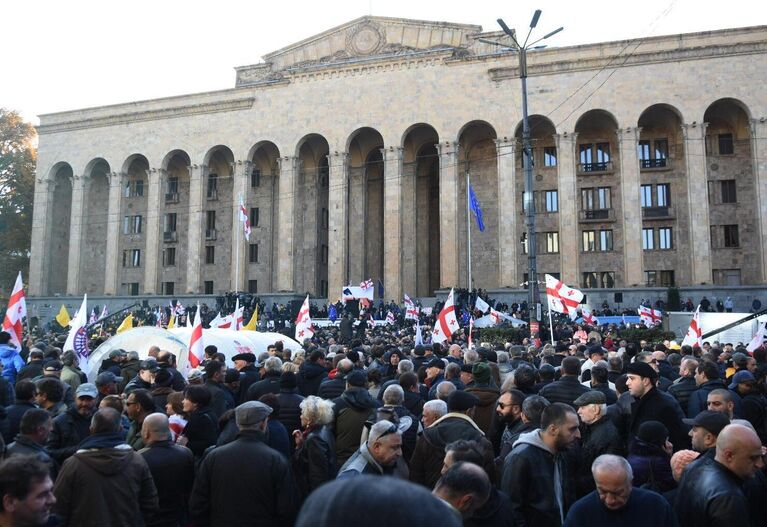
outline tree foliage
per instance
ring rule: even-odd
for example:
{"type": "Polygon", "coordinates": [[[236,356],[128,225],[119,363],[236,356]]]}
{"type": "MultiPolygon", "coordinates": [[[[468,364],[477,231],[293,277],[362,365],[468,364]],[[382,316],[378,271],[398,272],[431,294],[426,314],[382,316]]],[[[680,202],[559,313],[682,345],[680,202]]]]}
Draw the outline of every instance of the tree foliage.
{"type": "Polygon", "coordinates": [[[21,270],[26,278],[28,274],[32,221],[36,159],[37,153],[35,145],[36,133],[32,125],[25,122],[17,112],[0,108],[0,296],[7,298],[13,285],[17,273],[21,270]]]}

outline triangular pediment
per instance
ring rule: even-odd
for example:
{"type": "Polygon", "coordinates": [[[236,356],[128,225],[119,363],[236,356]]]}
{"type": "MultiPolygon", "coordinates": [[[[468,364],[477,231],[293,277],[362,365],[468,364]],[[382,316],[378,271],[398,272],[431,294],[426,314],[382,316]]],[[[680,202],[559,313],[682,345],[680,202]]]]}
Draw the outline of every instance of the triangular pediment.
{"type": "Polygon", "coordinates": [[[364,16],[263,56],[263,61],[271,66],[271,71],[282,71],[292,67],[306,64],[328,62],[339,62],[364,57],[382,56],[410,51],[440,48],[451,48],[466,47],[469,42],[468,35],[473,35],[481,31],[481,26],[474,25],[412,20],[386,17],[364,16]]]}

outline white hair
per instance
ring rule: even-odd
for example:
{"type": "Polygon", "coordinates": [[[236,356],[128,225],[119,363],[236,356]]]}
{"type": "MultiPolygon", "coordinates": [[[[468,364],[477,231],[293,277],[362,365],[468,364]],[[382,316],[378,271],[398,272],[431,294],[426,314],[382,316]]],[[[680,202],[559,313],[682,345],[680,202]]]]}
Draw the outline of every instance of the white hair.
{"type": "Polygon", "coordinates": [[[385,405],[400,406],[404,403],[404,391],[402,387],[397,384],[393,384],[386,388],[383,395],[383,401],[385,405]]]}
{"type": "Polygon", "coordinates": [[[626,478],[629,483],[633,481],[633,471],[631,466],[626,459],[620,456],[609,454],[603,454],[596,458],[592,464],[592,475],[596,476],[596,472],[603,470],[614,472],[621,469],[625,474],[626,478]]]}
{"type": "Polygon", "coordinates": [[[402,359],[398,364],[397,369],[400,374],[406,373],[414,371],[414,366],[413,362],[407,359],[402,359]]]}
{"type": "Polygon", "coordinates": [[[424,414],[427,411],[431,412],[435,414],[438,419],[446,414],[448,410],[447,403],[442,400],[436,399],[428,401],[424,404],[423,410],[424,414]]]}
{"type": "Polygon", "coordinates": [[[282,367],[282,361],[279,357],[271,357],[267,359],[264,363],[264,367],[266,371],[277,372],[281,371],[282,367]]]}

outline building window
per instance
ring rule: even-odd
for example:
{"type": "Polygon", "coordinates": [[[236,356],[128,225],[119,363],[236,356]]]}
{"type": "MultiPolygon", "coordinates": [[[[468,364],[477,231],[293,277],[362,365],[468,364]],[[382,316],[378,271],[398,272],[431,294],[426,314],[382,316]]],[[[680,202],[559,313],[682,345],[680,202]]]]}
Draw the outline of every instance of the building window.
{"type": "Polygon", "coordinates": [[[599,230],[599,241],[598,250],[604,252],[613,250],[613,231],[608,229],[609,230],[599,230]]]}
{"type": "Polygon", "coordinates": [[[603,171],[608,170],[610,159],[610,147],[609,143],[598,143],[594,144],[583,144],[579,145],[579,157],[582,171],[586,172],[597,171],[603,171]]]}
{"type": "Polygon", "coordinates": [[[675,272],[672,270],[661,270],[660,273],[660,286],[665,287],[671,287],[675,285],[675,272]]]}
{"type": "Polygon", "coordinates": [[[249,219],[251,227],[254,228],[258,226],[259,222],[259,207],[252,207],[251,206],[250,211],[249,219]]]}
{"type": "Polygon", "coordinates": [[[658,248],[662,250],[668,250],[673,249],[673,236],[671,227],[664,227],[658,229],[658,248]]]}
{"type": "Polygon", "coordinates": [[[585,288],[598,288],[598,278],[597,273],[593,272],[584,272],[582,275],[582,286],[585,288]]]}
{"type": "Polygon", "coordinates": [[[596,251],[596,231],[591,230],[587,231],[582,231],[582,248],[583,252],[592,252],[596,251]]]}
{"type": "Polygon", "coordinates": [[[723,225],[723,239],[725,248],[734,248],[739,247],[739,239],[738,224],[734,225],[723,225]]]}
{"type": "Polygon", "coordinates": [[[252,243],[254,244],[249,244],[249,263],[258,263],[258,244],[256,243],[252,243]]]}
{"type": "Polygon", "coordinates": [[[328,263],[328,246],[323,244],[321,248],[321,263],[325,265],[329,264],[328,263]]]}
{"type": "Polygon", "coordinates": [[[165,213],[163,216],[163,228],[164,232],[176,232],[177,228],[177,213],[165,213]]]}
{"type": "Polygon", "coordinates": [[[734,149],[733,134],[729,133],[724,134],[718,134],[718,149],[719,155],[729,155],[734,154],[734,149]]]}
{"type": "Polygon", "coordinates": [[[212,281],[204,281],[204,294],[208,295],[212,295],[214,291],[214,282],[212,281]]]}
{"type": "Polygon", "coordinates": [[[215,172],[208,175],[207,184],[207,200],[218,200],[217,188],[218,176],[215,172]]]}
{"type": "Polygon", "coordinates": [[[713,277],[715,285],[732,286],[741,285],[741,273],[740,269],[713,269],[713,277]]]}
{"type": "Polygon", "coordinates": [[[737,203],[737,198],[736,181],[734,180],[720,180],[721,192],[721,203],[737,203]]]}
{"type": "Polygon", "coordinates": [[[208,264],[214,264],[215,262],[215,246],[214,246],[209,245],[205,247],[205,263],[208,264]]]}
{"type": "Polygon", "coordinates": [[[558,212],[558,190],[550,190],[545,192],[545,208],[546,212],[558,212]]]}
{"type": "Polygon", "coordinates": [[[652,195],[652,185],[641,185],[640,189],[641,207],[644,208],[648,208],[653,206],[652,195]]]}
{"type": "Polygon", "coordinates": [[[602,210],[611,208],[611,187],[599,187],[595,188],[585,188],[581,189],[582,201],[582,210],[602,210]]]}
{"type": "Polygon", "coordinates": [[[522,236],[520,241],[522,246],[522,254],[528,254],[528,243],[527,232],[523,232],[522,236]]]}
{"type": "Polygon", "coordinates": [[[248,293],[253,294],[259,293],[258,292],[258,281],[256,280],[248,280],[248,293]]]}
{"type": "Polygon", "coordinates": [[[216,229],[216,210],[210,210],[206,212],[206,230],[213,231],[216,229]]]}
{"type": "Polygon", "coordinates": [[[638,143],[638,156],[641,168],[652,168],[665,167],[668,154],[668,140],[664,138],[652,141],[648,140],[643,140],[638,143]]]}
{"type": "Polygon", "coordinates": [[[657,275],[658,275],[657,271],[651,270],[653,271],[644,271],[645,281],[645,285],[649,287],[653,287],[657,286],[657,275]]]}
{"type": "Polygon", "coordinates": [[[140,249],[131,249],[123,251],[123,256],[122,261],[123,267],[140,267],[141,263],[141,253],[140,249]]]}
{"type": "Polygon", "coordinates": [[[539,244],[540,252],[543,254],[554,254],[559,253],[559,232],[544,232],[540,234],[539,240],[540,240],[539,244]]]}
{"type": "Polygon", "coordinates": [[[261,171],[260,169],[256,169],[254,168],[251,173],[250,183],[252,188],[258,187],[260,186],[261,178],[261,171]]]}
{"type": "Polygon", "coordinates": [[[128,198],[135,197],[139,197],[143,196],[144,190],[144,183],[143,179],[133,179],[127,181],[125,188],[124,197],[128,198]]]}
{"type": "Polygon", "coordinates": [[[656,187],[656,206],[661,207],[668,207],[670,204],[670,184],[658,184],[656,187]]]}
{"type": "Polygon", "coordinates": [[[544,147],[544,167],[553,167],[557,166],[557,154],[556,147],[544,147]]]}
{"type": "Polygon", "coordinates": [[[326,280],[321,280],[320,283],[320,295],[323,297],[327,298],[328,294],[328,284],[326,280]]]}
{"type": "Polygon", "coordinates": [[[321,224],[322,228],[327,229],[329,226],[329,212],[327,208],[323,207],[321,210],[321,224]]]}
{"type": "Polygon", "coordinates": [[[165,295],[174,295],[175,287],[175,283],[171,281],[172,282],[163,282],[162,293],[165,295]]]}
{"type": "Polygon", "coordinates": [[[179,182],[178,177],[173,176],[168,178],[167,185],[167,190],[168,194],[178,195],[178,184],[179,182]]]}
{"type": "Polygon", "coordinates": [[[642,228],[642,246],[643,250],[652,250],[655,248],[654,239],[654,229],[650,228],[642,228]]]}
{"type": "Polygon", "coordinates": [[[168,267],[176,265],[176,249],[172,247],[168,247],[163,250],[163,266],[168,267]]]}
{"type": "Polygon", "coordinates": [[[122,283],[121,288],[124,294],[132,296],[139,296],[139,283],[134,282],[132,283],[122,283]]]}
{"type": "Polygon", "coordinates": [[[602,288],[614,288],[615,282],[614,272],[600,272],[600,283],[602,288]]]}
{"type": "Polygon", "coordinates": [[[140,234],[142,229],[142,215],[135,215],[133,216],[124,216],[123,225],[123,233],[127,235],[140,234]]]}

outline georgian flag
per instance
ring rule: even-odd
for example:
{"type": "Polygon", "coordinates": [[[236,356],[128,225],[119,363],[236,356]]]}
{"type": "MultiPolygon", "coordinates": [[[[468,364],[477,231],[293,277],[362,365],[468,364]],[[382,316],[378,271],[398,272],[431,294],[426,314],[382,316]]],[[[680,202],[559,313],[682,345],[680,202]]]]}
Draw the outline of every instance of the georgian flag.
{"type": "Polygon", "coordinates": [[[199,303],[198,305],[196,315],[192,328],[192,329],[188,351],[188,368],[195,369],[201,364],[204,356],[204,352],[203,331],[201,318],[199,314],[199,303]]]}
{"type": "Polygon", "coordinates": [[[750,353],[761,347],[764,343],[765,332],[767,324],[760,324],[759,328],[757,332],[749,343],[746,349],[750,353]]]}
{"type": "Polygon", "coordinates": [[[415,304],[406,293],[404,296],[404,301],[406,310],[405,319],[408,320],[419,320],[419,313],[418,309],[415,304]]]}
{"type": "Polygon", "coordinates": [[[419,322],[417,320],[416,322],[416,331],[414,339],[414,345],[424,345],[421,327],[419,322]]]}
{"type": "Polygon", "coordinates": [[[652,327],[661,324],[662,320],[662,312],[649,307],[642,306],[640,305],[638,309],[641,323],[642,322],[648,327],[652,327]]]}
{"type": "Polygon", "coordinates": [[[593,315],[590,309],[586,305],[582,305],[581,310],[583,320],[587,325],[596,326],[600,324],[598,318],[593,315]]]}
{"type": "MultiPolygon", "coordinates": [[[[349,285],[343,288],[341,300],[344,302],[355,300],[365,300],[372,301],[374,298],[374,288],[371,281],[367,281],[371,284],[367,287],[358,287],[349,285]]],[[[366,282],[362,283],[366,285],[366,282]]]]}
{"type": "MultiPolygon", "coordinates": [[[[175,313],[177,317],[185,314],[185,309],[181,301],[177,301],[175,308],[175,313]]],[[[171,304],[171,310],[174,310],[172,303],[171,304]]]]}
{"type": "Polygon", "coordinates": [[[96,308],[95,307],[91,313],[89,320],[89,324],[93,324],[98,320],[96,312],[96,308]]]}
{"type": "Polygon", "coordinates": [[[314,332],[310,316],[309,301],[309,296],[307,295],[298,314],[295,325],[295,338],[299,343],[303,343],[304,340],[313,336],[314,332]]]}
{"type": "Polygon", "coordinates": [[[241,330],[243,325],[244,319],[244,306],[239,306],[239,298],[236,298],[236,304],[235,309],[232,315],[232,321],[234,326],[235,327],[231,328],[237,331],[241,330]]]}
{"type": "Polygon", "coordinates": [[[454,332],[460,328],[455,314],[454,295],[453,288],[450,293],[443,308],[439,314],[432,331],[432,341],[439,343],[449,340],[454,332]]]}
{"type": "Polygon", "coordinates": [[[470,319],[469,328],[468,341],[467,343],[468,349],[472,349],[472,336],[474,325],[474,319],[472,316],[470,319]]]}
{"type": "Polygon", "coordinates": [[[240,196],[239,209],[239,220],[242,222],[244,230],[244,234],[246,241],[249,241],[252,230],[248,213],[243,200],[242,196],[240,196]]]}
{"type": "Polygon", "coordinates": [[[477,295],[475,302],[475,310],[476,310],[484,314],[485,313],[490,309],[490,305],[488,303],[478,296],[477,295]]]}
{"type": "Polygon", "coordinates": [[[567,314],[572,318],[577,315],[577,308],[584,296],[584,294],[580,291],[569,287],[549,274],[545,275],[548,306],[551,311],[567,314]]]}
{"type": "Polygon", "coordinates": [[[693,318],[686,334],[681,344],[682,346],[687,345],[694,347],[696,346],[702,348],[702,327],[700,321],[700,316],[699,314],[700,306],[698,306],[693,316],[693,318]]]}
{"type": "Polygon", "coordinates": [[[11,335],[11,341],[20,351],[23,332],[22,322],[27,313],[23,283],[21,272],[19,272],[11,295],[9,299],[7,310],[2,325],[2,329],[11,335]]]}
{"type": "Polygon", "coordinates": [[[396,319],[395,318],[394,313],[390,310],[389,309],[386,319],[387,324],[395,324],[396,319]]]}
{"type": "Polygon", "coordinates": [[[231,325],[231,319],[228,317],[221,317],[220,311],[214,319],[210,321],[209,326],[211,328],[229,328],[231,325]]]}

